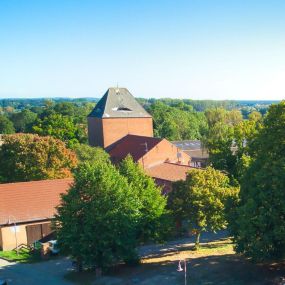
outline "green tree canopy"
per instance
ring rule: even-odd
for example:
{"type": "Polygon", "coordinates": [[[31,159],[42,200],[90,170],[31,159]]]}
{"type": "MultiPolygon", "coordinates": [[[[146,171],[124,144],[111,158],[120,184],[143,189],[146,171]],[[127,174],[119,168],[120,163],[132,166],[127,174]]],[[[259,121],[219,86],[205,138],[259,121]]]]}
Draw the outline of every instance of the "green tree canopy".
{"type": "Polygon", "coordinates": [[[72,118],[75,124],[86,124],[87,122],[87,117],[94,107],[94,104],[90,103],[74,104],[76,103],[68,102],[60,102],[56,104],[55,104],[53,108],[53,109],[56,114],[60,114],[64,116],[67,116],[72,118]]]}
{"type": "Polygon", "coordinates": [[[41,137],[37,135],[27,134],[17,134],[13,135],[4,135],[4,141],[0,148],[0,175],[2,182],[13,182],[60,178],[71,177],[71,169],[75,167],[77,162],[75,154],[66,148],[64,143],[51,137],[41,137]]]}
{"type": "Polygon", "coordinates": [[[243,253],[255,259],[264,259],[285,258],[285,202],[285,150],[285,100],[280,103],[271,106],[264,121],[264,126],[252,144],[251,148],[254,148],[254,156],[245,174],[241,184],[240,203],[237,212],[237,220],[234,225],[235,240],[237,244],[236,249],[238,252],[243,253]]]}
{"type": "Polygon", "coordinates": [[[0,115],[0,134],[11,134],[15,132],[15,130],[12,122],[4,115],[0,115]]]}
{"type": "Polygon", "coordinates": [[[32,130],[32,127],[35,122],[37,118],[37,114],[27,109],[24,110],[20,112],[12,113],[10,116],[11,120],[13,123],[16,130],[16,132],[20,132],[22,133],[27,132],[25,133],[33,131],[32,130]]]}
{"type": "MultiPolygon", "coordinates": [[[[120,165],[119,170],[122,175],[127,178],[128,183],[131,187],[133,196],[139,201],[138,209],[140,214],[140,218],[138,223],[137,238],[142,241],[155,240],[159,240],[164,238],[162,236],[167,228],[164,228],[161,224],[166,214],[165,208],[166,204],[166,198],[161,195],[161,189],[157,186],[152,178],[145,174],[145,173],[141,166],[133,162],[132,156],[127,156],[120,165]]],[[[167,227],[167,224],[164,225],[167,227]]]]}
{"type": "Polygon", "coordinates": [[[75,146],[74,150],[77,156],[79,162],[82,163],[86,162],[95,163],[99,161],[106,162],[110,162],[110,158],[108,153],[103,149],[100,147],[92,147],[88,145],[84,144],[79,144],[75,146]]]}
{"type": "Polygon", "coordinates": [[[113,166],[109,160],[97,160],[80,163],[74,175],[74,183],[68,192],[62,196],[62,202],[58,209],[58,213],[55,220],[55,225],[60,246],[63,250],[77,260],[80,264],[99,267],[109,267],[123,260],[129,262],[137,259],[136,247],[141,241],[158,239],[162,231],[161,218],[165,212],[165,198],[160,195],[160,189],[156,187],[153,180],[149,177],[128,157],[119,167],[113,166]]]}
{"type": "Polygon", "coordinates": [[[236,110],[227,111],[222,108],[218,108],[214,109],[210,109],[205,112],[208,124],[208,128],[202,140],[204,146],[209,150],[209,159],[214,168],[225,171],[228,173],[231,179],[231,183],[235,184],[240,181],[250,159],[252,152],[248,146],[257,134],[261,127],[261,119],[257,112],[253,113],[249,120],[243,120],[240,111],[236,110]]]}
{"type": "Polygon", "coordinates": [[[82,136],[83,136],[82,132],[73,122],[72,118],[58,114],[52,114],[46,117],[45,116],[42,120],[38,120],[36,124],[33,127],[33,131],[38,134],[44,136],[49,135],[61,140],[66,143],[69,147],[73,147],[77,144],[82,140],[83,140],[82,136]]]}
{"type": "Polygon", "coordinates": [[[196,247],[199,247],[199,240],[201,232],[206,231],[216,231],[225,228],[227,225],[227,218],[226,207],[227,201],[237,193],[238,189],[229,186],[229,180],[227,176],[221,172],[210,167],[203,170],[197,169],[191,169],[187,175],[186,181],[178,181],[173,184],[173,191],[169,193],[168,202],[168,206],[172,211],[176,218],[180,220],[184,220],[189,222],[191,229],[195,230],[197,234],[196,241],[196,247]]]}
{"type": "Polygon", "coordinates": [[[259,123],[262,119],[262,114],[260,112],[256,111],[252,111],[248,116],[248,118],[250,121],[254,121],[258,122],[259,120],[259,123]]]}
{"type": "Polygon", "coordinates": [[[203,113],[198,113],[194,111],[192,107],[181,102],[173,106],[169,106],[164,103],[160,101],[156,101],[147,109],[153,117],[154,123],[154,131],[156,136],[166,138],[170,140],[196,139],[200,139],[204,130],[206,126],[206,121],[203,113]]]}
{"type": "Polygon", "coordinates": [[[80,164],[74,175],[74,183],[68,192],[62,196],[62,202],[58,209],[58,213],[55,219],[57,234],[61,249],[77,260],[79,264],[94,266],[100,268],[109,267],[122,260],[126,261],[137,258],[136,251],[136,226],[139,214],[136,198],[132,193],[131,188],[128,184],[127,179],[122,176],[115,167],[109,163],[96,163],[90,164],[89,162],[80,164]]]}

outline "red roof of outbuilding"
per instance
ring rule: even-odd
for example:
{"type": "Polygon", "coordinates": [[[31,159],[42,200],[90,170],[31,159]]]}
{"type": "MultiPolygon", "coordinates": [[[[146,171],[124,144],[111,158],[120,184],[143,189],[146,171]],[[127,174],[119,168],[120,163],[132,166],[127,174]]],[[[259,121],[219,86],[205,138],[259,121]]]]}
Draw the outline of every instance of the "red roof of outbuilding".
{"type": "Polygon", "coordinates": [[[166,163],[159,164],[149,168],[145,169],[145,172],[150,176],[154,178],[156,178],[173,182],[176,181],[181,180],[185,180],[186,178],[187,173],[192,167],[191,166],[178,164],[165,162],[166,163]]]}
{"type": "Polygon", "coordinates": [[[0,184],[0,225],[15,223],[36,221],[39,220],[49,219],[53,217],[55,213],[55,207],[60,204],[60,194],[66,192],[69,188],[73,181],[72,177],[67,179],[46,180],[27,182],[20,182],[16,183],[0,184]]]}
{"type": "Polygon", "coordinates": [[[158,138],[150,137],[134,135],[128,135],[113,144],[109,149],[108,151],[109,153],[111,158],[116,161],[119,161],[123,159],[129,154],[132,156],[134,161],[136,162],[160,142],[164,139],[158,138]]]}

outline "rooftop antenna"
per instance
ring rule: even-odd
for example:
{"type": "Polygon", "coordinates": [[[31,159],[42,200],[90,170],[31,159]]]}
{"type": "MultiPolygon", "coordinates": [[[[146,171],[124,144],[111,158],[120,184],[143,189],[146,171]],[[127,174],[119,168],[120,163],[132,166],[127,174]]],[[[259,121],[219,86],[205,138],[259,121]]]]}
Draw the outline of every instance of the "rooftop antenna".
{"type": "Polygon", "coordinates": [[[118,84],[117,82],[116,93],[117,95],[120,94],[120,90],[119,89],[118,84]]]}
{"type": "MultiPolygon", "coordinates": [[[[145,146],[145,153],[149,152],[148,151],[148,147],[147,142],[140,144],[145,146]]],[[[144,156],[144,154],[142,157],[143,169],[145,169],[144,156]]]]}
{"type": "Polygon", "coordinates": [[[140,144],[145,146],[145,151],[147,154],[148,150],[148,146],[147,142],[140,144]]]}

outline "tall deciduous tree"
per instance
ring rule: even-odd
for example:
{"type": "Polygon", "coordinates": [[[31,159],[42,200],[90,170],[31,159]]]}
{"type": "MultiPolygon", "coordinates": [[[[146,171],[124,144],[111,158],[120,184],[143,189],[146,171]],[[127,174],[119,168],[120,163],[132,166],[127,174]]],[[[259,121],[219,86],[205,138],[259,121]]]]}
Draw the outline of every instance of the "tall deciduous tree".
{"type": "Polygon", "coordinates": [[[268,259],[285,257],[285,177],[285,100],[280,103],[271,106],[264,121],[264,126],[257,137],[252,143],[252,148],[254,148],[254,155],[252,160],[241,184],[240,203],[237,213],[237,220],[234,227],[236,246],[237,251],[253,258],[258,259],[268,259]]]}
{"type": "Polygon", "coordinates": [[[154,131],[157,136],[166,138],[170,140],[193,139],[201,139],[201,134],[206,126],[206,121],[203,113],[199,113],[195,112],[191,106],[185,104],[181,101],[173,106],[169,106],[164,103],[160,101],[156,101],[158,102],[153,103],[148,110],[153,117],[154,123],[154,131]]]}
{"type": "Polygon", "coordinates": [[[81,133],[80,131],[73,122],[71,118],[67,116],[63,116],[59,114],[52,114],[48,116],[43,118],[42,120],[38,120],[37,125],[36,123],[33,127],[33,131],[38,134],[41,135],[45,136],[47,135],[52,136],[65,142],[70,147],[72,147],[80,142],[81,138],[81,133]]]}
{"type": "Polygon", "coordinates": [[[128,156],[122,162],[119,169],[121,174],[126,177],[131,188],[133,196],[139,201],[139,205],[138,209],[140,214],[140,218],[138,223],[137,234],[137,238],[142,241],[154,240],[158,240],[163,239],[162,237],[165,231],[167,231],[167,223],[165,223],[165,228],[161,224],[166,214],[165,208],[166,204],[166,198],[161,195],[161,189],[157,186],[152,178],[145,174],[141,166],[133,162],[132,156],[128,156]]]}
{"type": "Polygon", "coordinates": [[[131,188],[127,181],[110,162],[99,162],[90,164],[89,162],[80,164],[74,175],[74,183],[68,192],[62,196],[62,202],[58,209],[58,213],[55,219],[55,223],[59,245],[63,251],[75,258],[80,266],[85,265],[99,268],[103,268],[111,266],[122,260],[128,261],[137,258],[136,251],[136,231],[137,221],[139,217],[138,202],[135,195],[132,194],[131,188]]]}
{"type": "Polygon", "coordinates": [[[11,134],[15,132],[15,130],[13,124],[6,116],[2,115],[0,115],[0,134],[11,134]]]}
{"type": "Polygon", "coordinates": [[[166,203],[165,198],[160,195],[160,189],[156,187],[153,180],[149,177],[133,162],[131,158],[127,158],[119,167],[113,166],[109,159],[99,159],[80,163],[74,175],[75,181],[68,193],[62,196],[62,202],[59,207],[55,222],[60,247],[74,258],[81,264],[102,268],[111,266],[122,260],[129,262],[138,259],[136,248],[140,241],[153,240],[161,237],[161,229],[165,227],[161,225],[166,203]]]}
{"type": "Polygon", "coordinates": [[[99,161],[106,162],[108,162],[110,159],[109,155],[103,148],[99,147],[92,147],[88,145],[84,144],[79,144],[75,146],[74,150],[77,156],[79,162],[82,163],[86,162],[95,163],[99,161]]]}
{"type": "Polygon", "coordinates": [[[173,191],[169,194],[168,201],[168,206],[173,212],[177,219],[188,221],[192,230],[196,230],[196,247],[199,247],[199,241],[201,232],[206,231],[216,231],[225,228],[227,225],[227,220],[226,205],[228,200],[235,195],[238,189],[229,186],[229,180],[227,176],[221,172],[210,167],[209,167],[204,170],[196,169],[191,169],[187,175],[186,181],[179,181],[173,184],[173,191]]]}
{"type": "Polygon", "coordinates": [[[37,114],[27,109],[24,110],[20,112],[18,112],[12,113],[10,117],[13,123],[16,130],[16,132],[30,132],[32,131],[32,127],[35,122],[37,118],[37,114]]]}
{"type": "Polygon", "coordinates": [[[215,168],[220,170],[224,170],[231,174],[234,172],[235,161],[235,157],[233,153],[231,148],[233,144],[234,138],[234,124],[239,120],[239,116],[235,110],[232,116],[230,112],[222,108],[215,108],[213,109],[206,110],[205,114],[207,119],[208,125],[208,129],[203,138],[203,145],[208,149],[209,153],[209,157],[210,161],[215,168]]]}
{"type": "Polygon", "coordinates": [[[241,112],[237,110],[227,111],[223,108],[209,109],[205,112],[209,127],[203,138],[203,144],[208,149],[211,163],[217,169],[225,171],[230,175],[231,183],[235,184],[240,181],[246,167],[248,161],[250,160],[251,152],[248,146],[258,132],[261,127],[261,119],[258,112],[252,114],[249,120],[242,120],[241,112]]]}
{"type": "Polygon", "coordinates": [[[64,143],[51,137],[41,137],[37,135],[27,134],[17,134],[13,135],[4,135],[4,141],[0,148],[0,174],[2,182],[12,182],[36,180],[47,179],[63,178],[71,176],[71,169],[75,167],[77,162],[75,154],[66,148],[64,143]]]}

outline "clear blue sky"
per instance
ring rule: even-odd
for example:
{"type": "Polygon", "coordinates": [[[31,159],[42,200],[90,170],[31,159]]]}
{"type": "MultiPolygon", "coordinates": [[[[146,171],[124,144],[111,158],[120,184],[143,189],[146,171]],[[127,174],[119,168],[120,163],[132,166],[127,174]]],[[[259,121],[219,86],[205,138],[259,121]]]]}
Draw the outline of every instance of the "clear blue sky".
{"type": "Polygon", "coordinates": [[[168,97],[202,99],[281,99],[285,97],[285,0],[190,0],[186,1],[148,0],[117,1],[105,0],[34,0],[0,0],[0,97],[43,97],[58,96],[81,97],[89,96],[100,97],[108,87],[117,85],[127,87],[136,97],[168,97]]]}

